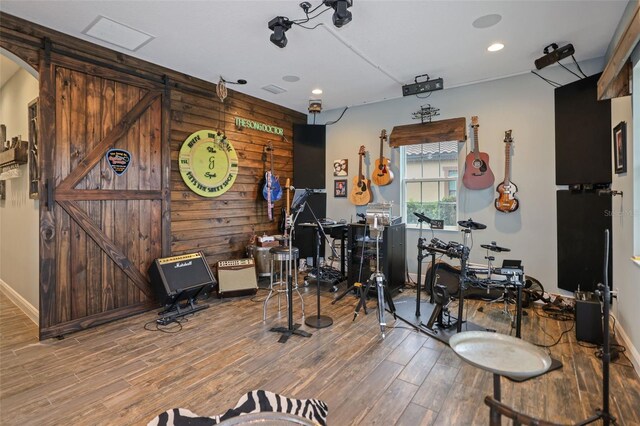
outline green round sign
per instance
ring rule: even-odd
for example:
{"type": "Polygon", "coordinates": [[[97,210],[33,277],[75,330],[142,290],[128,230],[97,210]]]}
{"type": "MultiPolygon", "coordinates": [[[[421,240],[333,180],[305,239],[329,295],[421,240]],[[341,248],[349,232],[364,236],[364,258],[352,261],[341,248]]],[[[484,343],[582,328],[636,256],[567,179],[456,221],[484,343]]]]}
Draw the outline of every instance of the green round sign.
{"type": "Polygon", "coordinates": [[[179,153],[179,169],[182,177],[187,186],[194,192],[205,197],[217,197],[229,190],[235,181],[238,173],[238,157],[236,151],[226,137],[220,133],[212,130],[200,130],[190,135],[183,144],[179,153]]]}

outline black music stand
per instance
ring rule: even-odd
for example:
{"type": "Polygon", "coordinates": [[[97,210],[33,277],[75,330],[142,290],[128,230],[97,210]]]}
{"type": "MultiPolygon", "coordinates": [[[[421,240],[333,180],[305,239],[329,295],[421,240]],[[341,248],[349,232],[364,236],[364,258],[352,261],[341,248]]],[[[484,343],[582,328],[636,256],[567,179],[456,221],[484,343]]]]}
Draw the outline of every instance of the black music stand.
{"type": "MultiPolygon", "coordinates": [[[[325,315],[321,315],[320,300],[320,293],[321,269],[319,264],[321,243],[323,238],[329,241],[319,220],[313,211],[313,210],[306,202],[306,196],[302,206],[307,205],[316,225],[316,231],[315,235],[316,241],[316,254],[314,262],[316,269],[317,304],[317,316],[309,317],[305,320],[305,324],[314,328],[325,328],[331,326],[334,320],[330,317],[325,315]]],[[[334,249],[330,246],[333,251],[334,256],[338,256],[334,249]]],[[[306,189],[307,195],[312,192],[306,189]]]]}
{"type": "Polygon", "coordinates": [[[292,256],[292,248],[293,234],[295,227],[295,222],[299,214],[304,208],[305,201],[309,193],[304,190],[295,190],[291,208],[296,213],[292,217],[291,223],[287,223],[287,226],[290,226],[289,245],[289,255],[287,281],[288,322],[287,327],[274,327],[269,330],[273,332],[283,333],[279,340],[280,343],[285,343],[291,335],[297,335],[303,337],[309,337],[313,335],[298,328],[302,325],[293,323],[293,283],[292,271],[296,268],[293,264],[295,261],[292,256]]]}

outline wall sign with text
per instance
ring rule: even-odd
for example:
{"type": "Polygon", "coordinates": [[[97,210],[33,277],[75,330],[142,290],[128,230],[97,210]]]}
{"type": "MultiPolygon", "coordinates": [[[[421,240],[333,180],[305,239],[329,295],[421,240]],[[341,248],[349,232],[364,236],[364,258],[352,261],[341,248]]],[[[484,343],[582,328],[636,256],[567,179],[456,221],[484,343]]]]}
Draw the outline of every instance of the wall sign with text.
{"type": "Polygon", "coordinates": [[[238,173],[238,156],[232,145],[222,133],[211,130],[201,130],[192,134],[184,141],[179,153],[179,170],[184,181],[191,190],[199,195],[206,197],[217,197],[229,190],[235,181],[238,173]]]}
{"type": "Polygon", "coordinates": [[[283,136],[284,131],[283,128],[258,122],[252,120],[246,119],[239,117],[235,117],[235,124],[238,129],[248,128],[267,133],[283,136]]]}

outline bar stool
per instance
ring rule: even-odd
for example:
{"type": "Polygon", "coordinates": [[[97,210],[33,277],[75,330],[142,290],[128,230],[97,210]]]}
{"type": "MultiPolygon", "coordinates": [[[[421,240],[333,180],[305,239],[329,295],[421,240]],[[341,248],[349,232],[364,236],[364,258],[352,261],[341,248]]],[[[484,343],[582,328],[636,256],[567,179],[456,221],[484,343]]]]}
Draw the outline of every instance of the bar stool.
{"type": "Polygon", "coordinates": [[[292,287],[298,294],[301,300],[302,312],[302,316],[304,319],[304,301],[302,296],[298,289],[298,277],[297,260],[299,257],[299,249],[295,247],[291,247],[291,255],[292,259],[289,259],[289,246],[278,246],[270,249],[271,259],[271,269],[269,293],[264,301],[263,312],[263,321],[266,321],[267,304],[274,291],[278,293],[278,310],[280,310],[280,294],[283,293],[287,294],[287,277],[288,271],[286,267],[289,260],[291,260],[293,272],[292,281],[292,287]],[[274,282],[274,276],[276,272],[276,262],[278,262],[278,280],[274,282]],[[276,285],[281,288],[274,289],[276,285]]]}

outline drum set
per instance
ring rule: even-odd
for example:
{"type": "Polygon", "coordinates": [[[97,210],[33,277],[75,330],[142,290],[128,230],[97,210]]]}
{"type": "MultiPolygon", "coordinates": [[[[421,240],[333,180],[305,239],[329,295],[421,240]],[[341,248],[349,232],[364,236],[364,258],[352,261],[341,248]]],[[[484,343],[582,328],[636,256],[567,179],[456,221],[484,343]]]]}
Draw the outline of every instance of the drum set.
{"type": "Polygon", "coordinates": [[[485,224],[475,222],[471,219],[459,221],[459,225],[463,234],[463,243],[452,241],[447,242],[435,237],[428,241],[422,237],[422,227],[423,223],[431,224],[431,220],[423,214],[415,212],[420,226],[420,236],[418,240],[418,277],[422,277],[421,268],[424,259],[431,256],[432,273],[425,275],[425,281],[423,285],[418,285],[416,299],[416,317],[420,317],[420,306],[421,290],[422,286],[430,292],[430,303],[435,305],[429,320],[421,325],[431,331],[436,332],[436,328],[445,329],[456,327],[456,332],[462,331],[464,304],[464,298],[467,288],[472,287],[489,290],[496,287],[504,289],[505,311],[509,315],[516,330],[516,337],[520,337],[522,310],[522,289],[524,285],[524,271],[520,260],[504,260],[500,267],[494,266],[495,254],[510,252],[509,248],[498,246],[495,241],[488,244],[482,244],[481,247],[487,250],[486,265],[469,263],[471,231],[487,229],[485,224]],[[459,286],[455,295],[450,294],[446,286],[437,284],[434,269],[437,255],[460,260],[459,286]],[[517,308],[515,318],[509,313],[506,301],[507,292],[515,292],[517,308]],[[448,309],[449,304],[452,298],[458,298],[457,318],[453,318],[448,309]]]}

